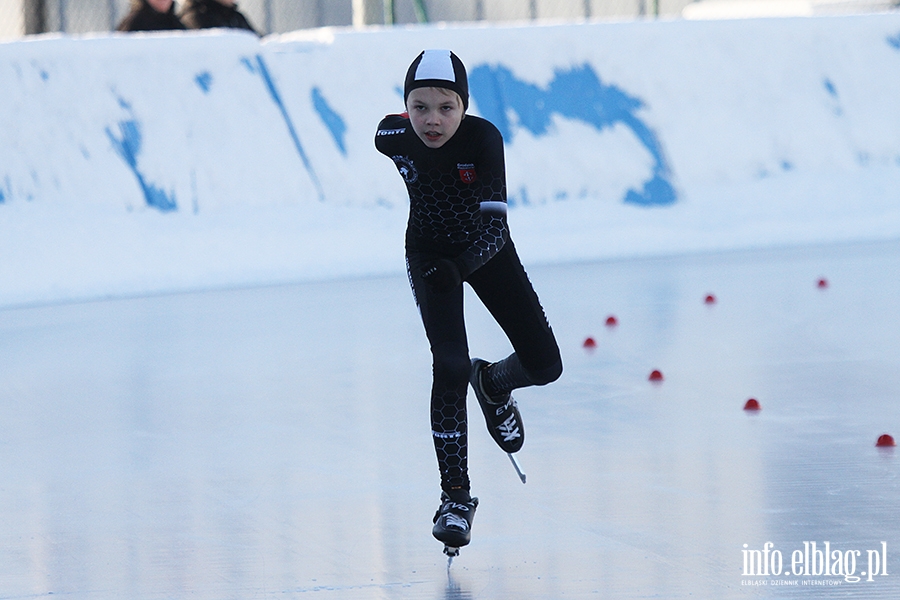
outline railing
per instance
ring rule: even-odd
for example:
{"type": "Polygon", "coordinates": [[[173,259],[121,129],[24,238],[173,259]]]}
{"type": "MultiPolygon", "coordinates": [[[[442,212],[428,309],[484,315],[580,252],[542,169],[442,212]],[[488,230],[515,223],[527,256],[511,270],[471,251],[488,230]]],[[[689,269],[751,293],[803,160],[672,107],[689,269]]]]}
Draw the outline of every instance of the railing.
{"type": "MultiPolygon", "coordinates": [[[[630,18],[656,15],[677,16],[691,0],[241,0],[238,7],[260,32],[267,34],[325,26],[360,26],[376,24],[384,25],[449,21],[522,21],[543,19],[572,20],[614,18],[630,18]]],[[[0,0],[0,39],[8,39],[31,33],[58,32],[77,34],[113,30],[130,9],[130,0],[0,0]]]]}
{"type": "MultiPolygon", "coordinates": [[[[900,6],[900,0],[784,0],[780,8],[777,0],[744,0],[737,2],[698,0],[240,0],[239,7],[259,32],[265,34],[328,26],[396,25],[409,23],[486,21],[493,22],[543,20],[566,21],[664,17],[713,18],[745,16],[786,16],[804,14],[839,14],[893,10],[900,6]]],[[[113,30],[129,10],[131,0],[0,0],[0,40],[20,37],[30,33],[59,32],[75,34],[113,30]]],[[[176,6],[184,1],[176,0],[176,6]]]]}

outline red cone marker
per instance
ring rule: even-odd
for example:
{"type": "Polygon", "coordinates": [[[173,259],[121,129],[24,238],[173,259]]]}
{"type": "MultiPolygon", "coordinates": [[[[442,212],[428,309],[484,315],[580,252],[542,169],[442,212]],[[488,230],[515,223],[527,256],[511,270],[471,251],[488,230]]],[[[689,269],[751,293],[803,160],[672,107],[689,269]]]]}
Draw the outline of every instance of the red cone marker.
{"type": "Polygon", "coordinates": [[[609,327],[613,327],[617,325],[618,323],[617,318],[614,316],[610,315],[606,320],[605,324],[609,327]]]}
{"type": "Polygon", "coordinates": [[[828,283],[827,279],[823,278],[820,278],[817,283],[817,287],[820,289],[824,289],[828,287],[828,283]]]}
{"type": "Polygon", "coordinates": [[[760,404],[756,398],[751,398],[746,401],[744,408],[745,411],[757,411],[761,409],[760,404]]]}
{"type": "Polygon", "coordinates": [[[887,434],[882,434],[878,439],[876,443],[876,447],[892,447],[896,446],[895,440],[891,435],[887,434]]]}
{"type": "Polygon", "coordinates": [[[716,302],[716,298],[714,295],[710,294],[706,296],[705,301],[706,304],[713,304],[716,302]]]}
{"type": "Polygon", "coordinates": [[[593,337],[588,337],[584,340],[583,345],[583,347],[587,349],[593,349],[597,347],[597,343],[593,337]]]}
{"type": "Polygon", "coordinates": [[[654,382],[659,382],[663,381],[663,377],[662,373],[658,370],[655,370],[650,373],[648,380],[654,382]]]}

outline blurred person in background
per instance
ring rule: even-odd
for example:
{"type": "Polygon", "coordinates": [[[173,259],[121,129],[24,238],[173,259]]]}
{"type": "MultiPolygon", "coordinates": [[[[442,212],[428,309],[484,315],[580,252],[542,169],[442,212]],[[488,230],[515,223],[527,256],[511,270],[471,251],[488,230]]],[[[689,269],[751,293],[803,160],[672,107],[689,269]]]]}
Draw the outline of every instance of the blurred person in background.
{"type": "Polygon", "coordinates": [[[185,30],[186,28],[176,14],[173,0],[132,0],[132,7],[130,12],[119,24],[116,29],[122,32],[176,30],[185,30]]]}
{"type": "Polygon", "coordinates": [[[186,0],[180,15],[182,22],[190,29],[225,28],[242,29],[260,35],[253,27],[248,20],[239,10],[234,0],[186,0]]]}

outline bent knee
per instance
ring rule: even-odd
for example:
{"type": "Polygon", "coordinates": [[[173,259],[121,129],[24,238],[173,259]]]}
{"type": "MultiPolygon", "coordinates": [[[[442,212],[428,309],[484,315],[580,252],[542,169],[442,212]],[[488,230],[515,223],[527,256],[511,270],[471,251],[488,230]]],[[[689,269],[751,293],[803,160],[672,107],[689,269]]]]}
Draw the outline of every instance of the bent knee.
{"type": "Polygon", "coordinates": [[[529,370],[527,373],[529,379],[534,385],[541,386],[551,383],[559,379],[563,371],[563,367],[561,359],[557,359],[552,365],[536,370],[529,370]]]}
{"type": "Polygon", "coordinates": [[[450,382],[460,381],[468,382],[471,367],[470,358],[469,360],[467,349],[454,344],[442,344],[432,348],[433,358],[433,372],[435,379],[439,379],[450,382]]]}

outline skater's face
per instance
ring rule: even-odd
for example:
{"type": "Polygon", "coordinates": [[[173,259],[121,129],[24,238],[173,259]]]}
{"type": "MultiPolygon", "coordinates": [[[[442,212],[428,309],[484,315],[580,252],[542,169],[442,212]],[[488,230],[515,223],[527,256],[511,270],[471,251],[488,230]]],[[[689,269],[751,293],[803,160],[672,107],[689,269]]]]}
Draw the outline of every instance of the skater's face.
{"type": "Polygon", "coordinates": [[[147,0],[147,2],[151,7],[158,12],[163,13],[167,13],[173,4],[173,0],[147,0]]]}
{"type": "Polygon", "coordinates": [[[455,92],[443,88],[425,87],[412,90],[407,98],[407,109],[414,132],[428,148],[440,148],[455,134],[464,116],[464,111],[461,99],[455,92]]]}

